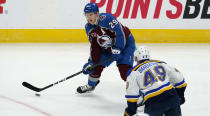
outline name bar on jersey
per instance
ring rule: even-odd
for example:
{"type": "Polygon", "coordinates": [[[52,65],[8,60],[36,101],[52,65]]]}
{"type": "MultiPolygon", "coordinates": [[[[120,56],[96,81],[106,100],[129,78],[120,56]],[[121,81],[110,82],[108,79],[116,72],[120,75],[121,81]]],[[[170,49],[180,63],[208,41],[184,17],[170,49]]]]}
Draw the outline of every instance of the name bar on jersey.
{"type": "Polygon", "coordinates": [[[153,60],[148,60],[150,61],[146,61],[140,64],[135,67],[134,68],[132,71],[136,71],[139,67],[147,63],[154,62],[161,63],[165,63],[163,61],[153,60]]]}
{"type": "Polygon", "coordinates": [[[147,61],[146,61],[142,63],[138,64],[132,68],[128,71],[126,76],[128,77],[132,71],[136,71],[139,67],[147,63],[154,62],[160,63],[164,63],[166,62],[155,60],[149,60],[147,61]]]}

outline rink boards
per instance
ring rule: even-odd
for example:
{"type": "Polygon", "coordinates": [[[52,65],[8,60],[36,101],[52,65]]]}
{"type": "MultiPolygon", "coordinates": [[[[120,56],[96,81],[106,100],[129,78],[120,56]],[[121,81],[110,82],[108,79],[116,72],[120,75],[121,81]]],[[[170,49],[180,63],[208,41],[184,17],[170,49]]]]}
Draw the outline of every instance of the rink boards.
{"type": "MultiPolygon", "coordinates": [[[[88,41],[85,30],[83,29],[0,29],[0,42],[7,43],[32,42],[30,43],[36,42],[40,43],[42,42],[63,43],[67,42],[68,43],[83,43],[88,42],[88,41]]],[[[210,43],[210,30],[208,29],[131,29],[131,31],[134,36],[137,43],[210,43]]]]}
{"type": "Polygon", "coordinates": [[[147,0],[143,3],[142,0],[91,0],[83,1],[77,0],[73,1],[65,0],[14,0],[11,2],[7,0],[2,0],[5,2],[0,2],[0,43],[17,42],[15,43],[24,42],[52,42],[50,43],[62,42],[75,43],[88,42],[84,29],[87,22],[84,13],[83,9],[86,4],[90,2],[95,2],[98,4],[100,12],[112,13],[117,19],[121,23],[125,26],[129,27],[137,43],[210,43],[210,5],[208,0],[193,1],[191,0],[147,0]]]}

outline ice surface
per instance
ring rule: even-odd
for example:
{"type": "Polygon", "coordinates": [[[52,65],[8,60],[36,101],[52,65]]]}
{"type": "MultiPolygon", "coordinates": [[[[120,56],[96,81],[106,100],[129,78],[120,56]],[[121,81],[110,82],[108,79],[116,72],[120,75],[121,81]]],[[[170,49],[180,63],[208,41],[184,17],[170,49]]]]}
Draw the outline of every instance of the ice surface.
{"type": "MultiPolygon", "coordinates": [[[[115,62],[109,67],[104,70],[101,77],[101,82],[93,93],[83,95],[77,94],[75,90],[79,85],[87,84],[87,76],[81,74],[73,78],[61,83],[42,92],[40,97],[36,97],[34,92],[22,86],[21,83],[24,81],[28,82],[38,87],[43,87],[62,79],[70,75],[80,71],[89,56],[89,44],[35,44],[22,43],[6,44],[1,43],[0,46],[0,115],[3,116],[123,116],[123,112],[126,105],[126,99],[124,98],[125,90],[125,83],[121,80],[115,62]]],[[[186,91],[186,102],[182,107],[183,116],[205,116],[209,115],[210,107],[209,108],[210,98],[210,67],[210,44],[137,44],[137,46],[144,45],[148,46],[151,51],[151,58],[162,60],[178,68],[184,75],[188,84],[186,91]]]]}

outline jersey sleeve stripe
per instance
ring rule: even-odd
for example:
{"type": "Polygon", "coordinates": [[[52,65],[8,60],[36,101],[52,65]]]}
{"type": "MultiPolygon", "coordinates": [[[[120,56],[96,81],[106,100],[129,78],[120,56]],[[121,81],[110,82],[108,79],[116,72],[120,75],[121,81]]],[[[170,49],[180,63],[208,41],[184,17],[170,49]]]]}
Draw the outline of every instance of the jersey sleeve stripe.
{"type": "Polygon", "coordinates": [[[174,85],[176,87],[184,84],[185,82],[184,78],[182,81],[174,85]]]}
{"type": "Polygon", "coordinates": [[[141,96],[139,95],[127,95],[124,97],[129,98],[139,98],[141,96]]]}
{"type": "Polygon", "coordinates": [[[120,26],[123,36],[124,40],[124,48],[126,45],[126,40],[125,31],[124,33],[121,23],[120,26]]]}
{"type": "Polygon", "coordinates": [[[173,88],[173,87],[172,83],[171,85],[169,81],[168,83],[163,85],[156,89],[151,90],[145,93],[144,97],[144,101],[148,100],[150,98],[158,95],[164,92],[173,88]]]}
{"type": "Polygon", "coordinates": [[[127,99],[127,102],[137,102],[139,100],[137,99],[127,99]]]}
{"type": "Polygon", "coordinates": [[[187,83],[184,83],[180,85],[175,87],[176,88],[180,88],[188,86],[187,85],[187,83]]]}

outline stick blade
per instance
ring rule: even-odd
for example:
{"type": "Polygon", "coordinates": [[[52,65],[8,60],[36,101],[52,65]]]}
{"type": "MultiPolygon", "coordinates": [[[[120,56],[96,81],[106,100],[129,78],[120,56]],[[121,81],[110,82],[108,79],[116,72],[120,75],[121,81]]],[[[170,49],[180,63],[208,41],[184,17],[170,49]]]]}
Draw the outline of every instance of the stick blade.
{"type": "Polygon", "coordinates": [[[26,82],[23,82],[22,85],[27,88],[37,92],[40,92],[41,90],[41,89],[34,86],[26,82]]]}

